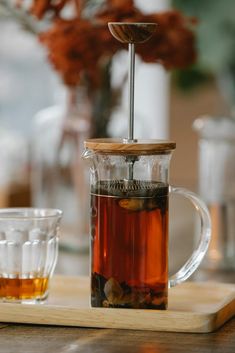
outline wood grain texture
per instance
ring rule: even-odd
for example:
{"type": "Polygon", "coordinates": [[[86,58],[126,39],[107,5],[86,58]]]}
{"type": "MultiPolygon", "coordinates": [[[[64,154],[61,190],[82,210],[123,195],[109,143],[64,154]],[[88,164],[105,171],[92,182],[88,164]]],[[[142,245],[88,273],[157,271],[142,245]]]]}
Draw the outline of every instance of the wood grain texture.
{"type": "Polygon", "coordinates": [[[106,139],[99,138],[101,139],[90,139],[86,140],[84,144],[86,148],[93,150],[97,152],[115,154],[145,154],[155,154],[168,153],[175,149],[176,145],[174,141],[156,140],[138,140],[137,142],[125,143],[124,144],[123,139],[106,138],[106,139]]]}
{"type": "Polygon", "coordinates": [[[233,319],[216,332],[208,334],[200,334],[159,332],[107,329],[92,329],[69,327],[61,327],[30,325],[10,325],[1,330],[0,339],[0,353],[11,353],[15,352],[20,353],[87,353],[176,353],[234,353],[235,343],[235,319],[233,319]]]}
{"type": "Polygon", "coordinates": [[[188,332],[211,332],[218,328],[234,315],[235,311],[235,286],[227,284],[195,283],[189,282],[169,290],[169,309],[166,311],[123,309],[89,308],[89,281],[88,277],[71,277],[55,276],[51,284],[51,293],[49,301],[47,305],[30,305],[12,304],[0,303],[0,322],[31,323],[36,324],[76,326],[103,328],[116,328],[140,330],[188,332]]]}
{"type": "Polygon", "coordinates": [[[114,22],[109,22],[108,25],[110,31],[113,36],[114,37],[119,41],[123,43],[142,43],[146,41],[151,38],[156,29],[157,25],[156,23],[134,23],[114,22]]]}

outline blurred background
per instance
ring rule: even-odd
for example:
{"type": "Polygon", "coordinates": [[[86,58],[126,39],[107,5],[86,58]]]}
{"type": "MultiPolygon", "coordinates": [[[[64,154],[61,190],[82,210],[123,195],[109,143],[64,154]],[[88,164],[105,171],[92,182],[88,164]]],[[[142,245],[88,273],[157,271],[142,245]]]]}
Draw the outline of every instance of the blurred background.
{"type": "MultiPolygon", "coordinates": [[[[125,136],[127,127],[127,51],[117,43],[113,42],[104,23],[111,21],[155,21],[159,23],[159,30],[153,42],[138,51],[136,67],[136,116],[135,135],[139,138],[152,138],[176,140],[177,148],[173,156],[171,167],[171,183],[199,191],[206,202],[208,195],[203,195],[200,176],[205,164],[210,165],[208,161],[201,161],[201,144],[206,120],[216,116],[225,119],[229,126],[223,138],[227,141],[226,133],[230,132],[229,142],[235,138],[233,120],[235,96],[235,2],[231,0],[218,1],[206,0],[177,0],[95,1],[31,1],[1,0],[0,7],[0,207],[32,206],[61,208],[65,210],[61,246],[65,250],[80,253],[80,259],[84,257],[75,273],[86,273],[88,269],[86,254],[88,250],[88,171],[80,158],[85,137],[125,136]]],[[[184,202],[173,200],[173,229],[194,234],[194,215],[184,202]],[[180,208],[174,207],[175,202],[180,204],[180,208]]],[[[59,264],[59,270],[71,273],[70,252],[65,252],[59,264]]],[[[180,250],[187,255],[193,241],[193,235],[180,250]]],[[[233,146],[230,150],[230,166],[233,170],[233,146]]],[[[230,235],[235,250],[233,229],[230,235]]],[[[172,246],[179,242],[176,236],[172,246]]],[[[217,131],[217,119],[213,131],[217,131]]],[[[223,183],[223,175],[217,183],[223,183]]],[[[210,140],[215,137],[211,131],[210,140]]],[[[227,158],[227,152],[220,157],[227,158]]],[[[234,180],[232,172],[229,179],[234,180]]],[[[235,209],[231,207],[232,216],[235,209]]],[[[235,267],[235,262],[229,267],[235,267]]]]}

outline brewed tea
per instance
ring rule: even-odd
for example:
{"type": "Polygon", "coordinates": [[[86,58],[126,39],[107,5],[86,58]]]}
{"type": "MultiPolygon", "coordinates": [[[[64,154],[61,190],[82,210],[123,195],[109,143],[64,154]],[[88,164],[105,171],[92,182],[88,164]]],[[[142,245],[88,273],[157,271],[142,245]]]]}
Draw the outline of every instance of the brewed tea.
{"type": "Polygon", "coordinates": [[[47,297],[48,293],[48,286],[49,278],[0,278],[0,299],[3,298],[8,301],[27,300],[35,300],[47,297]]]}
{"type": "Polygon", "coordinates": [[[161,182],[130,180],[109,180],[98,182],[91,190],[91,227],[92,249],[92,286],[91,303],[93,307],[142,308],[151,309],[166,309],[167,303],[168,271],[168,185],[161,182]]]}

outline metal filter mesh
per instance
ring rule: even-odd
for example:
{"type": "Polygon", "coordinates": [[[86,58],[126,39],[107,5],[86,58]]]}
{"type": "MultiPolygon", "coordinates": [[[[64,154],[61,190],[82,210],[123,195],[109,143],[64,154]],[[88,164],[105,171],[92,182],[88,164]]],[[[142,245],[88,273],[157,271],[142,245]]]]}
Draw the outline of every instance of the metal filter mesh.
{"type": "Polygon", "coordinates": [[[120,197],[147,197],[162,196],[168,194],[168,185],[164,183],[160,182],[151,181],[137,180],[131,180],[124,179],[120,180],[103,180],[96,183],[96,185],[92,186],[91,191],[93,194],[106,195],[120,197]]]}

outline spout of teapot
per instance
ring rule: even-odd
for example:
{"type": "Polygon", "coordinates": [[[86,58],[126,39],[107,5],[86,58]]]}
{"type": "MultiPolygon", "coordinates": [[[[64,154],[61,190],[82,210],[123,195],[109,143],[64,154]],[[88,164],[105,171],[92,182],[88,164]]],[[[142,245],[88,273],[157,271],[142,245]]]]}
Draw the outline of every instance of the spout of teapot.
{"type": "Polygon", "coordinates": [[[95,156],[96,158],[96,154],[91,150],[86,148],[83,152],[81,158],[82,156],[82,158],[86,163],[90,169],[90,171],[95,170],[97,165],[97,162],[95,156]]]}
{"type": "Polygon", "coordinates": [[[94,153],[93,151],[86,148],[83,152],[81,157],[83,158],[81,159],[88,160],[94,157],[94,153]]]}

